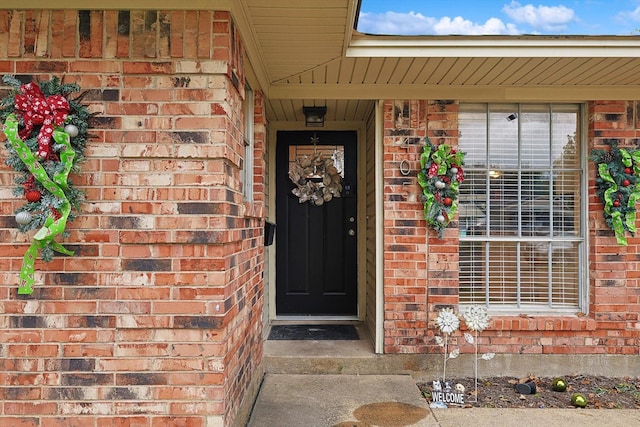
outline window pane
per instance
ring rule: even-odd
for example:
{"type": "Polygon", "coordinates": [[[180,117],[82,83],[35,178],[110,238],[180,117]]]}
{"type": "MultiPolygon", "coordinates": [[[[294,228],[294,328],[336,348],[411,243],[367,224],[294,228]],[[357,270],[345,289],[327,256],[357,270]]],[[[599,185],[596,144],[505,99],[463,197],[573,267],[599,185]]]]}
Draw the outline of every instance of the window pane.
{"type": "Polygon", "coordinates": [[[475,235],[486,234],[487,224],[486,218],[487,212],[487,201],[486,184],[487,176],[485,170],[469,170],[468,167],[465,171],[465,179],[463,183],[459,188],[459,225],[461,235],[475,235]]]}
{"type": "Polygon", "coordinates": [[[459,133],[460,137],[464,137],[466,143],[465,148],[465,163],[467,167],[478,168],[482,168],[486,166],[487,158],[487,143],[486,145],[487,134],[486,105],[469,105],[465,111],[465,118],[464,122],[460,121],[459,124],[460,131],[459,133]]]}
{"type": "Polygon", "coordinates": [[[551,254],[552,266],[551,295],[553,307],[575,307],[579,301],[579,285],[580,281],[579,270],[579,256],[578,245],[574,242],[559,242],[551,244],[552,256],[551,254]]]}
{"type": "Polygon", "coordinates": [[[573,112],[554,112],[552,116],[553,117],[552,152],[552,158],[553,164],[555,169],[577,169],[580,167],[577,149],[576,136],[578,131],[577,114],[574,110],[573,112]]]}
{"type": "Polygon", "coordinates": [[[525,305],[547,304],[548,300],[549,286],[549,272],[548,243],[544,242],[533,243],[533,242],[522,244],[521,260],[522,258],[521,273],[521,303],[525,305]]]}
{"type": "Polygon", "coordinates": [[[320,164],[329,159],[333,161],[332,165],[336,168],[339,175],[344,179],[344,146],[338,145],[291,145],[289,148],[289,172],[293,171],[297,163],[302,159],[307,159],[304,170],[304,178],[323,178],[322,169],[320,164]]]}
{"type": "Polygon", "coordinates": [[[513,242],[491,242],[487,247],[487,259],[489,267],[488,271],[489,275],[489,290],[488,301],[490,306],[503,305],[513,305],[518,303],[518,268],[517,243],[513,242]]]}
{"type": "Polygon", "coordinates": [[[519,215],[519,196],[518,173],[513,171],[508,171],[494,177],[490,175],[489,184],[489,231],[490,235],[517,235],[518,231],[519,215]]]}
{"type": "Polygon", "coordinates": [[[547,170],[550,166],[550,116],[548,107],[534,106],[522,107],[519,119],[521,130],[521,138],[522,154],[521,165],[522,169],[547,170]]]}
{"type": "Polygon", "coordinates": [[[521,209],[522,213],[521,231],[523,236],[548,235],[551,226],[550,219],[549,189],[550,181],[548,172],[541,172],[527,171],[522,174],[522,181],[523,193],[521,209]]]}
{"type": "Polygon", "coordinates": [[[518,111],[516,105],[492,107],[489,116],[489,139],[488,143],[489,149],[489,163],[491,168],[497,168],[499,172],[504,169],[516,169],[518,166],[518,121],[517,117],[518,111]]]}
{"type": "Polygon", "coordinates": [[[553,225],[554,235],[561,236],[578,236],[580,228],[580,217],[579,213],[580,199],[579,185],[580,173],[574,173],[564,172],[559,174],[559,178],[554,180],[553,211],[553,225]]]}
{"type": "Polygon", "coordinates": [[[486,276],[485,271],[485,253],[484,249],[485,243],[474,241],[460,241],[459,254],[459,266],[460,270],[459,277],[460,286],[459,293],[461,301],[470,302],[483,302],[485,297],[486,276]]]}

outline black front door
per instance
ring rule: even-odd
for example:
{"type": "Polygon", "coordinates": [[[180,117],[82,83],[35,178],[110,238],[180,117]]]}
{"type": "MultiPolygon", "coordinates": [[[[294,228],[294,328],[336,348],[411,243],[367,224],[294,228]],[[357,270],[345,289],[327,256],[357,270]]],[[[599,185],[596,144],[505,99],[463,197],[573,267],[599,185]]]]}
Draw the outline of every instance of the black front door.
{"type": "Polygon", "coordinates": [[[353,131],[279,131],[277,135],[276,164],[277,235],[276,240],[276,312],[281,315],[357,315],[357,235],[356,158],[357,134],[353,131]]]}

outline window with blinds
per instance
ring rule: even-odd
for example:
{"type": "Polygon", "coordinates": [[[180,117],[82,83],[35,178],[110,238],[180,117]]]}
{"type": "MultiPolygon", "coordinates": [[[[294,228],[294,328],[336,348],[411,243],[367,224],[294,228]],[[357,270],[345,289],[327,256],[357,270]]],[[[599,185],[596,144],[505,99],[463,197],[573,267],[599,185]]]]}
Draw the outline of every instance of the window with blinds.
{"type": "Polygon", "coordinates": [[[584,241],[581,210],[584,183],[580,150],[580,107],[576,105],[524,104],[462,104],[459,115],[459,146],[465,155],[465,181],[461,184],[459,202],[460,255],[459,294],[461,304],[480,304],[489,308],[519,311],[550,311],[584,309],[583,277],[581,273],[584,241]]]}

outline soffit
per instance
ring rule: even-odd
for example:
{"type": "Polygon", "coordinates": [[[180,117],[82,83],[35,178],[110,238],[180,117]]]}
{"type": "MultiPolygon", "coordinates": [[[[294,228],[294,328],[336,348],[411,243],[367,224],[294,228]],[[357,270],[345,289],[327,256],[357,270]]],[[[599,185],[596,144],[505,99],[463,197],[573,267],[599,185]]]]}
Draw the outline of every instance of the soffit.
{"type": "MultiPolygon", "coordinates": [[[[272,83],[272,89],[279,88],[273,95],[286,95],[288,91],[294,97],[301,87],[316,86],[329,90],[336,85],[342,87],[336,91],[346,96],[353,96],[359,86],[365,98],[378,98],[376,91],[370,92],[377,85],[382,93],[386,92],[385,87],[405,86],[413,91],[418,90],[417,96],[421,96],[421,85],[427,90],[450,88],[455,89],[490,88],[501,89],[535,87],[613,88],[632,89],[640,84],[640,58],[622,57],[487,57],[412,57],[371,57],[345,58],[325,64],[286,79],[272,83]]],[[[592,99],[585,95],[580,95],[586,99],[592,99]]]]}
{"type": "Polygon", "coordinates": [[[603,89],[615,97],[623,93],[627,96],[640,87],[640,37],[488,37],[410,38],[355,35],[344,57],[272,83],[273,96],[297,96],[301,89],[316,87],[350,97],[358,93],[358,87],[365,98],[379,98],[391,89],[403,94],[412,93],[416,98],[435,91],[439,93],[468,91],[471,98],[476,98],[489,88],[501,93],[520,93],[527,89],[560,89],[561,97],[573,91],[572,99],[594,99],[592,95],[603,89]],[[577,93],[584,88],[597,91],[577,93]]]}
{"type": "Polygon", "coordinates": [[[346,42],[350,37],[357,6],[356,0],[324,0],[320,1],[300,0],[243,0],[244,12],[248,18],[254,46],[257,51],[253,53],[261,56],[269,82],[279,81],[315,68],[343,56],[346,46],[346,42]]]}

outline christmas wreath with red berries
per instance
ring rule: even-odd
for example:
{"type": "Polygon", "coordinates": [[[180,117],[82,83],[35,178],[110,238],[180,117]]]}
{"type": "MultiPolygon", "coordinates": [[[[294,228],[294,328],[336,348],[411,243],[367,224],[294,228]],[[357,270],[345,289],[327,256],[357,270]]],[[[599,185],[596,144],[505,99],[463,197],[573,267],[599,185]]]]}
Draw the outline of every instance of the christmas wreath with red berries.
{"type": "Polygon", "coordinates": [[[636,233],[636,204],[640,197],[640,181],[638,177],[640,173],[640,150],[629,151],[623,148],[619,148],[614,141],[608,150],[594,149],[591,154],[591,159],[597,164],[596,193],[604,206],[603,213],[606,225],[614,231],[618,244],[627,245],[625,232],[636,233]]]}
{"type": "Polygon", "coordinates": [[[85,194],[74,187],[68,175],[79,171],[79,164],[85,159],[84,152],[89,135],[87,122],[91,115],[87,107],[80,103],[84,93],[72,98],[71,94],[80,92],[80,87],[75,83],[66,84],[56,77],[44,81],[23,83],[14,76],[4,75],[2,81],[11,88],[9,95],[3,99],[0,109],[0,119],[4,124],[3,131],[7,138],[5,145],[8,156],[4,162],[16,171],[14,195],[25,199],[26,203],[16,210],[16,221],[21,232],[39,229],[33,236],[32,244],[25,254],[20,277],[19,294],[31,294],[34,281],[34,263],[38,253],[44,261],[50,261],[56,252],[68,255],[74,254],[54,239],[59,236],[67,238],[66,223],[75,219],[85,194]]]}
{"type": "Polygon", "coordinates": [[[445,229],[449,224],[457,212],[459,186],[464,180],[464,153],[459,151],[447,144],[434,145],[427,137],[420,160],[421,168],[418,174],[418,182],[423,190],[424,216],[428,224],[436,230],[441,238],[445,229]]]}

